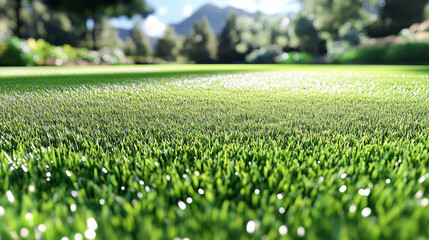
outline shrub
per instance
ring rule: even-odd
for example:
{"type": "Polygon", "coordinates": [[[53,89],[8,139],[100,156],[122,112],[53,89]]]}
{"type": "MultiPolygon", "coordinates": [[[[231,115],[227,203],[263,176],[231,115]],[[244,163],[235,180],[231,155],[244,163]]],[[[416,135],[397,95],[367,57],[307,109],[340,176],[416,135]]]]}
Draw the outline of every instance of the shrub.
{"type": "Polygon", "coordinates": [[[387,49],[388,48],[376,46],[370,46],[368,47],[351,49],[343,53],[339,58],[334,60],[334,63],[379,63],[383,62],[385,53],[387,49]]]}
{"type": "Polygon", "coordinates": [[[389,48],[386,52],[384,56],[384,61],[391,63],[429,63],[429,43],[425,43],[421,42],[422,43],[407,43],[403,44],[395,45],[389,48]]]}
{"type": "Polygon", "coordinates": [[[262,48],[255,50],[249,54],[246,58],[246,62],[256,64],[267,64],[274,63],[276,62],[276,58],[281,55],[285,53],[284,52],[276,48],[262,48]]]}
{"type": "Polygon", "coordinates": [[[312,63],[315,61],[314,57],[306,53],[294,52],[288,52],[290,53],[285,53],[277,57],[276,62],[276,63],[283,64],[307,64],[312,63]]]}
{"type": "Polygon", "coordinates": [[[17,66],[36,65],[33,59],[33,55],[30,48],[26,42],[19,39],[19,38],[12,36],[5,41],[1,40],[0,44],[2,49],[2,53],[0,56],[0,65],[7,66],[17,66]]]}
{"type": "Polygon", "coordinates": [[[429,55],[427,54],[429,51],[429,43],[425,43],[409,42],[410,43],[400,44],[394,45],[390,47],[375,46],[371,46],[359,48],[351,49],[345,52],[339,57],[333,60],[334,63],[386,63],[390,64],[407,63],[429,63],[429,55]]]}

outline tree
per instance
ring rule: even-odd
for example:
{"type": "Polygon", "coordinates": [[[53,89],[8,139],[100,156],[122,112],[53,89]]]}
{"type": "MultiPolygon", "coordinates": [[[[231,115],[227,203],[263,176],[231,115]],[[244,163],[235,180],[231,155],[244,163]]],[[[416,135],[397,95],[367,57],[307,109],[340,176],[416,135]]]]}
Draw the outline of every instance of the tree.
{"type": "Polygon", "coordinates": [[[145,34],[143,30],[143,28],[141,20],[138,20],[131,33],[131,34],[130,38],[126,41],[125,46],[125,51],[127,55],[138,56],[146,56],[151,55],[152,50],[151,47],[149,40],[145,34]]]}
{"type": "Polygon", "coordinates": [[[24,3],[22,0],[11,0],[10,3],[12,8],[14,9],[16,22],[15,27],[16,27],[15,32],[19,38],[24,38],[26,34],[24,25],[23,16],[22,12],[24,3]]]}
{"type": "Polygon", "coordinates": [[[304,16],[298,16],[295,20],[295,22],[294,27],[295,25],[294,31],[295,35],[299,38],[300,42],[300,47],[302,51],[309,52],[313,54],[313,55],[317,55],[319,51],[318,46],[319,41],[318,34],[318,33],[314,26],[312,21],[306,17],[304,16]]]}
{"type": "MultiPolygon", "coordinates": [[[[75,0],[71,1],[67,0],[43,0],[53,9],[66,11],[74,22],[83,27],[88,19],[92,19],[94,22],[94,26],[104,17],[113,17],[123,15],[130,17],[136,14],[141,14],[145,17],[152,12],[147,6],[144,0],[75,0]]],[[[92,31],[93,48],[95,51],[98,47],[96,29],[95,26],[92,31]]]]}
{"type": "Polygon", "coordinates": [[[120,39],[118,35],[118,31],[111,26],[109,22],[109,19],[105,17],[105,18],[102,19],[101,23],[98,27],[98,31],[99,47],[118,48],[122,48],[123,43],[121,39],[120,39]]]}
{"type": "Polygon", "coordinates": [[[303,0],[303,7],[300,15],[306,17],[314,22],[315,29],[319,32],[322,39],[329,40],[338,40],[338,31],[343,24],[349,23],[366,26],[370,24],[372,20],[371,15],[375,15],[374,7],[377,2],[374,0],[303,0]]]}
{"type": "Polygon", "coordinates": [[[402,29],[410,27],[414,23],[422,22],[425,18],[425,7],[428,3],[428,0],[384,0],[380,6],[379,13],[380,11],[379,19],[373,24],[369,28],[369,35],[376,37],[380,37],[389,35],[394,34],[398,34],[402,29]]]}
{"type": "Polygon", "coordinates": [[[15,28],[16,28],[15,15],[15,11],[13,8],[12,2],[9,2],[9,0],[0,0],[0,33],[7,35],[12,35],[15,28]]]}
{"type": "Polygon", "coordinates": [[[215,34],[211,28],[206,17],[203,20],[195,23],[192,28],[190,33],[185,42],[184,50],[189,59],[194,61],[197,63],[212,63],[216,61],[217,57],[217,51],[218,45],[217,38],[215,34]]]}
{"type": "Polygon", "coordinates": [[[228,16],[227,22],[219,38],[219,50],[218,48],[220,62],[229,63],[237,61],[244,61],[246,55],[237,51],[237,46],[240,42],[240,32],[237,26],[237,16],[234,12],[228,16]]]}
{"type": "Polygon", "coordinates": [[[162,58],[168,61],[175,61],[180,51],[183,44],[182,39],[178,36],[175,33],[173,28],[169,27],[168,27],[165,32],[164,37],[159,40],[156,47],[155,52],[155,56],[162,58]]]}
{"type": "Polygon", "coordinates": [[[44,4],[39,0],[33,0],[31,4],[26,7],[30,11],[25,11],[25,20],[26,36],[36,38],[42,38],[52,44],[57,45],[69,44],[75,46],[78,36],[73,25],[71,21],[64,12],[54,11],[50,9],[44,4]]]}

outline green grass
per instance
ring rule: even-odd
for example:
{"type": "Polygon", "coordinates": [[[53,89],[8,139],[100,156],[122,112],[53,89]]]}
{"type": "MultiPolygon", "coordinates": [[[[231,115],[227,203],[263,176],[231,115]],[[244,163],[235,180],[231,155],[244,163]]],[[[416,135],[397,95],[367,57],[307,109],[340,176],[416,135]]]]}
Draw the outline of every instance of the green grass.
{"type": "Polygon", "coordinates": [[[293,66],[249,65],[174,66],[59,68],[1,68],[0,74],[0,234],[2,239],[24,238],[33,239],[78,239],[82,237],[106,239],[314,239],[429,239],[429,144],[429,66],[293,66]],[[94,232],[94,221],[98,224],[94,232]]]}

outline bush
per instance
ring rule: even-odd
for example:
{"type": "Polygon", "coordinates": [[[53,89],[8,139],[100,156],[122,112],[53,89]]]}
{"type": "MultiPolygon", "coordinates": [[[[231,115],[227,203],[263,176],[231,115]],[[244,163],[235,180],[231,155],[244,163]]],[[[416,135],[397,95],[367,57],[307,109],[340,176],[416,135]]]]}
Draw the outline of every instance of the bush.
{"type": "Polygon", "coordinates": [[[385,62],[392,63],[429,63],[429,43],[406,43],[404,44],[395,45],[389,48],[385,54],[384,58],[385,62]]]}
{"type": "Polygon", "coordinates": [[[6,41],[0,40],[0,48],[2,49],[0,57],[0,65],[7,66],[19,66],[36,65],[33,59],[33,55],[30,48],[25,41],[21,41],[19,38],[12,36],[7,39],[6,41]]]}
{"type": "Polygon", "coordinates": [[[386,52],[387,48],[383,47],[375,46],[370,46],[368,47],[351,49],[343,53],[339,58],[334,60],[333,62],[336,63],[382,63],[384,60],[384,56],[386,52]]]}
{"type": "Polygon", "coordinates": [[[276,63],[276,58],[281,55],[285,53],[284,52],[276,48],[268,48],[270,49],[265,48],[262,48],[255,50],[248,55],[246,57],[246,62],[256,64],[265,64],[276,63]]]}
{"type": "Polygon", "coordinates": [[[285,53],[277,57],[276,62],[276,63],[283,64],[305,64],[314,63],[315,60],[314,57],[306,53],[294,52],[288,52],[290,53],[285,53]]]}
{"type": "Polygon", "coordinates": [[[112,65],[125,63],[126,64],[133,63],[130,59],[126,58],[122,50],[118,49],[111,49],[105,48],[98,51],[93,51],[83,48],[75,48],[69,45],[58,46],[54,46],[41,39],[36,40],[32,38],[25,40],[21,40],[14,36],[4,40],[0,38],[0,66],[17,66],[40,65],[74,65],[81,64],[85,65],[92,64],[108,64],[112,65]]]}
{"type": "Polygon", "coordinates": [[[429,63],[429,55],[427,54],[429,51],[429,43],[421,43],[409,42],[411,43],[400,44],[394,45],[390,47],[372,46],[352,49],[345,52],[338,58],[333,60],[334,63],[385,63],[389,64],[408,63],[429,63]]]}

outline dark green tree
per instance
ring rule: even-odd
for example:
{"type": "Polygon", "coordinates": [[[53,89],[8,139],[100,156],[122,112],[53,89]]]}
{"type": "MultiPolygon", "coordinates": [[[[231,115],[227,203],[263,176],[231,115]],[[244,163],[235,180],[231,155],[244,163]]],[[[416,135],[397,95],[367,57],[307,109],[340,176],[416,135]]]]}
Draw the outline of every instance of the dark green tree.
{"type": "Polygon", "coordinates": [[[14,31],[15,28],[16,30],[15,11],[13,8],[13,3],[8,0],[0,0],[0,33],[7,35],[12,35],[14,31]]]}
{"type": "Polygon", "coordinates": [[[165,32],[164,37],[159,40],[156,46],[155,52],[155,56],[162,58],[168,61],[175,61],[180,52],[183,42],[182,38],[181,38],[175,34],[174,29],[170,27],[168,27],[165,32]]]}
{"type": "Polygon", "coordinates": [[[42,1],[38,0],[33,0],[31,4],[27,6],[27,9],[31,9],[31,11],[25,11],[25,18],[26,36],[36,38],[42,38],[52,44],[57,45],[69,44],[75,46],[77,45],[78,33],[77,35],[73,25],[71,21],[64,12],[54,11],[46,6],[42,1]]]}
{"type": "Polygon", "coordinates": [[[212,63],[216,61],[217,57],[218,43],[217,38],[215,34],[211,28],[206,17],[203,20],[195,23],[192,28],[190,33],[185,42],[184,51],[188,58],[193,61],[197,63],[212,63]]]}
{"type": "MultiPolygon", "coordinates": [[[[102,17],[113,17],[123,15],[130,17],[136,14],[142,14],[145,18],[151,11],[146,4],[144,0],[72,0],[74,1],[66,0],[44,0],[47,4],[49,6],[57,10],[62,10],[68,13],[73,22],[81,26],[85,26],[86,21],[89,19],[94,19],[94,26],[101,21],[102,17]]],[[[95,26],[92,30],[93,49],[98,49],[96,29],[95,26]]]]}
{"type": "Polygon", "coordinates": [[[246,55],[237,51],[237,46],[240,42],[240,32],[237,25],[237,16],[234,12],[228,16],[227,22],[219,38],[219,50],[218,48],[219,56],[219,61],[223,63],[229,63],[239,61],[244,61],[246,55]]]}
{"type": "Polygon", "coordinates": [[[366,26],[370,24],[372,20],[371,15],[375,15],[375,10],[374,6],[378,3],[374,0],[302,0],[303,4],[303,8],[299,15],[304,16],[313,21],[315,29],[320,33],[320,37],[326,40],[332,39],[333,40],[338,40],[338,31],[343,24],[348,23],[366,26]]]}
{"type": "Polygon", "coordinates": [[[131,33],[131,34],[130,38],[126,41],[125,46],[125,52],[127,55],[136,56],[147,56],[151,55],[152,51],[150,43],[148,38],[145,34],[143,30],[142,20],[138,20],[131,33]]]}
{"type": "Polygon", "coordinates": [[[318,47],[319,40],[318,35],[318,33],[311,20],[304,16],[299,16],[295,19],[294,24],[294,31],[295,35],[299,38],[300,42],[300,47],[302,51],[309,52],[313,54],[313,55],[317,55],[319,50],[318,47]]]}
{"type": "Polygon", "coordinates": [[[380,15],[378,20],[375,24],[371,26],[370,31],[370,35],[377,37],[382,36],[390,35],[399,33],[402,29],[410,27],[414,23],[422,22],[425,18],[425,7],[428,3],[428,0],[384,0],[383,4],[381,4],[380,15]]]}
{"type": "Polygon", "coordinates": [[[98,26],[97,32],[99,43],[99,47],[118,48],[122,48],[123,43],[121,39],[120,39],[118,35],[118,31],[112,27],[110,23],[108,18],[103,18],[98,26]]]}
{"type": "Polygon", "coordinates": [[[14,9],[15,15],[15,33],[19,38],[25,38],[26,36],[25,26],[24,25],[23,8],[25,4],[26,3],[22,0],[10,0],[9,5],[14,9]]]}

